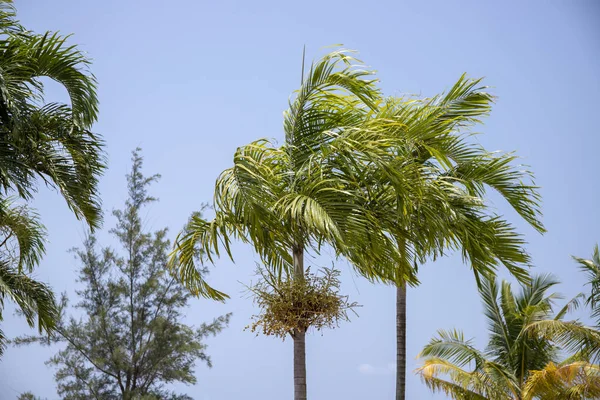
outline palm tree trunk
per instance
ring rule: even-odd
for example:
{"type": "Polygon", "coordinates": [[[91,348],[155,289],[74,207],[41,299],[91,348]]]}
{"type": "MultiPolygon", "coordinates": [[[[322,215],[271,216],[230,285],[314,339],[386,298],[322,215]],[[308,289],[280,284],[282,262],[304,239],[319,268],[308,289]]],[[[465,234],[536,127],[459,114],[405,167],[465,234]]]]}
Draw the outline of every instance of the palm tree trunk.
{"type": "MultiPolygon", "coordinates": [[[[293,361],[294,365],[294,400],[307,400],[306,361],[306,349],[305,342],[306,332],[302,329],[297,329],[293,332],[292,336],[294,347],[293,361]]],[[[295,246],[293,250],[294,274],[294,279],[304,279],[304,248],[301,246],[295,246]]]]}
{"type": "Polygon", "coordinates": [[[406,282],[401,285],[397,286],[396,303],[396,317],[397,339],[397,353],[396,376],[396,400],[405,400],[406,374],[406,282]]]}
{"type": "Polygon", "coordinates": [[[293,336],[294,354],[294,400],[307,400],[306,368],[305,349],[305,332],[301,331],[296,331],[293,336]]]}

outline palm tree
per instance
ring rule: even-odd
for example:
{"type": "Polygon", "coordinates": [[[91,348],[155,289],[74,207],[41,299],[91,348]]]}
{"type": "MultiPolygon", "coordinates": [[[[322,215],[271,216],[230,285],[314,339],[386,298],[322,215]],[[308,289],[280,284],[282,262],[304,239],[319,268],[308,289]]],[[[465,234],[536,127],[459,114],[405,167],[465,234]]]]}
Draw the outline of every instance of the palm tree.
{"type": "Polygon", "coordinates": [[[513,276],[525,283],[529,278],[525,267],[530,260],[523,248],[524,242],[508,221],[489,211],[486,202],[486,188],[495,189],[530,224],[540,232],[545,231],[540,221],[539,195],[532,181],[532,173],[513,165],[516,156],[509,154],[491,153],[467,141],[464,132],[490,112],[493,98],[481,84],[481,80],[473,80],[462,76],[447,93],[424,99],[391,98],[379,107],[376,121],[401,121],[389,127],[388,134],[401,139],[402,146],[393,149],[396,159],[391,161],[394,168],[400,170],[405,177],[418,175],[423,183],[419,190],[408,192],[405,187],[394,182],[386,182],[377,165],[371,166],[363,176],[365,201],[372,209],[388,234],[393,237],[405,259],[396,271],[402,271],[397,287],[396,306],[397,351],[396,400],[405,399],[406,341],[406,284],[417,284],[417,265],[430,257],[435,259],[449,250],[459,250],[470,264],[478,284],[482,275],[493,274],[499,265],[505,266],[513,276]]]}
{"type": "Polygon", "coordinates": [[[592,317],[596,319],[596,325],[600,330],[600,251],[597,243],[594,249],[593,254],[591,259],[585,259],[577,257],[573,257],[578,263],[581,270],[586,273],[588,280],[588,284],[590,287],[590,293],[586,299],[586,303],[590,306],[592,313],[592,317]]]}
{"type": "MultiPolygon", "coordinates": [[[[577,257],[573,257],[575,261],[577,261],[581,270],[586,273],[588,281],[587,285],[590,287],[589,294],[581,294],[585,299],[586,305],[590,307],[591,312],[591,316],[595,321],[595,327],[600,330],[600,251],[598,246],[596,243],[591,259],[585,259],[577,257]]],[[[594,346],[593,343],[591,345],[587,346],[588,356],[596,363],[600,362],[600,346],[594,346]]]]}
{"type": "MultiPolygon", "coordinates": [[[[216,182],[214,206],[216,215],[212,222],[193,217],[189,230],[178,238],[171,265],[177,267],[181,278],[195,293],[221,300],[227,296],[206,283],[193,264],[197,244],[204,250],[209,261],[213,262],[223,248],[231,258],[230,241],[236,238],[252,245],[271,275],[288,277],[302,285],[306,280],[305,252],[317,254],[322,246],[329,245],[338,255],[346,257],[359,272],[371,279],[397,283],[401,274],[395,271],[404,259],[364,199],[360,173],[364,165],[388,163],[392,146],[398,147],[408,139],[388,135],[387,128],[401,125],[402,121],[387,121],[383,124],[373,118],[380,96],[373,79],[367,79],[372,73],[361,68],[347,51],[340,50],[331,53],[312,65],[290,105],[284,119],[285,143],[278,147],[265,140],[256,141],[237,150],[234,157],[234,166],[221,174],[216,182]]],[[[305,326],[299,326],[289,332],[294,344],[294,399],[306,399],[305,326]]],[[[411,190],[418,190],[420,175],[408,182],[400,170],[380,168],[381,173],[389,181],[403,182],[411,190]]]]}
{"type": "Polygon", "coordinates": [[[40,329],[52,329],[56,306],[52,293],[47,286],[35,281],[27,275],[39,262],[44,250],[43,244],[44,230],[36,214],[8,196],[15,193],[21,202],[31,200],[40,181],[46,185],[58,189],[77,218],[84,219],[93,230],[101,224],[101,211],[97,188],[98,179],[105,166],[102,140],[89,130],[97,118],[98,104],[95,78],[87,70],[89,62],[82,52],[66,43],[66,37],[50,32],[40,35],[28,31],[19,24],[11,1],[0,0],[0,229],[4,235],[0,244],[0,299],[10,298],[18,304],[31,326],[37,314],[40,329]],[[44,103],[42,78],[49,78],[61,84],[70,96],[70,104],[44,103]]]}
{"type": "MultiPolygon", "coordinates": [[[[225,296],[208,286],[194,268],[191,257],[197,242],[206,250],[210,261],[219,253],[219,243],[229,252],[230,236],[252,243],[267,266],[278,272],[287,271],[297,280],[304,279],[304,250],[316,251],[325,242],[350,260],[359,273],[372,281],[381,281],[398,285],[398,399],[404,398],[406,284],[418,284],[415,265],[429,256],[437,257],[449,248],[461,249],[471,263],[476,277],[491,273],[502,263],[522,281],[528,278],[523,265],[529,260],[522,249],[523,241],[506,221],[484,210],[485,187],[497,189],[527,221],[543,231],[537,207],[539,197],[534,186],[523,183],[529,174],[512,167],[513,156],[492,154],[468,143],[456,132],[475,123],[488,112],[492,98],[478,86],[480,81],[461,78],[448,94],[430,99],[382,99],[372,80],[361,80],[367,73],[348,67],[341,71],[335,69],[339,62],[351,62],[345,53],[337,52],[314,64],[285,117],[286,144],[279,148],[263,140],[237,150],[233,168],[224,172],[217,181],[215,198],[216,218],[211,222],[197,220],[193,230],[179,240],[174,258],[179,264],[181,277],[197,293],[219,299],[225,296]]],[[[296,350],[297,382],[304,382],[304,330],[292,333],[296,350]]],[[[299,397],[305,396],[305,383],[300,383],[299,397]]]]}
{"type": "Polygon", "coordinates": [[[483,352],[474,347],[471,340],[465,340],[463,333],[457,330],[449,331],[440,330],[419,355],[425,362],[417,371],[427,386],[434,392],[442,392],[454,399],[513,399],[518,400],[545,399],[549,400],[598,398],[600,394],[600,369],[598,365],[591,364],[579,350],[583,344],[590,343],[600,344],[600,332],[575,321],[564,321],[564,317],[573,306],[577,299],[571,301],[557,313],[553,312],[554,303],[560,297],[555,293],[547,293],[558,282],[548,275],[533,277],[530,285],[522,285],[520,293],[514,294],[510,283],[503,281],[500,288],[495,280],[483,280],[480,291],[489,325],[490,337],[487,350],[483,352]],[[561,355],[566,352],[572,354],[561,362],[561,355]]]}

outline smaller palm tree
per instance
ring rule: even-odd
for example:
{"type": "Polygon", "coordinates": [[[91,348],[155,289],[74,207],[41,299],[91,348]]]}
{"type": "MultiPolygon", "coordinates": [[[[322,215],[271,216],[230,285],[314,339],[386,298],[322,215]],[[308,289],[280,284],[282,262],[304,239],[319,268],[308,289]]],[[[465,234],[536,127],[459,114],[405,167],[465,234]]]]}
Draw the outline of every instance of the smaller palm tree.
{"type": "MultiPolygon", "coordinates": [[[[589,294],[581,294],[585,299],[585,304],[590,307],[591,316],[594,320],[596,329],[600,330],[600,251],[598,246],[596,243],[591,260],[577,257],[573,257],[578,263],[581,271],[585,272],[587,279],[587,285],[589,288],[589,294]]],[[[593,346],[593,344],[587,348],[590,359],[596,363],[600,362],[600,346],[593,346]]]]}
{"type": "Polygon", "coordinates": [[[564,321],[564,316],[577,302],[577,298],[572,300],[554,315],[553,307],[560,295],[547,292],[559,282],[548,275],[533,277],[531,285],[522,285],[521,293],[515,294],[510,283],[503,281],[500,287],[495,280],[484,280],[480,291],[489,325],[490,338],[487,350],[482,352],[474,347],[471,340],[466,340],[462,332],[440,330],[419,355],[425,362],[417,371],[427,386],[435,392],[442,392],[454,399],[469,399],[490,400],[507,399],[524,400],[543,399],[547,400],[600,398],[600,370],[598,365],[591,364],[582,350],[588,343],[600,346],[600,332],[574,321],[564,321]],[[570,357],[560,360],[565,353],[571,353],[570,357]]]}
{"type": "Polygon", "coordinates": [[[592,317],[596,320],[597,328],[600,328],[600,251],[597,243],[596,245],[591,259],[585,259],[577,257],[573,257],[579,264],[581,270],[587,274],[588,284],[590,287],[590,293],[586,297],[586,303],[590,306],[592,313],[592,317]]]}

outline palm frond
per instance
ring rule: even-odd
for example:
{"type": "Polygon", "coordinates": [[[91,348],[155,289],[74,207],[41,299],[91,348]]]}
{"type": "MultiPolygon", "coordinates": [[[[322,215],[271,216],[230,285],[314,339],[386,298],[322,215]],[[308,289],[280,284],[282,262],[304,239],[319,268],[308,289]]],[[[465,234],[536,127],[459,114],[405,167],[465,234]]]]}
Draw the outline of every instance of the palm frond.
{"type": "Polygon", "coordinates": [[[365,110],[374,107],[380,97],[379,91],[375,85],[376,79],[368,79],[374,73],[365,69],[360,62],[351,55],[351,51],[341,49],[332,52],[312,64],[306,76],[284,116],[284,129],[286,136],[286,144],[290,159],[294,165],[299,165],[325,142],[323,134],[341,127],[352,126],[362,121],[365,110]]]}
{"type": "Polygon", "coordinates": [[[473,390],[469,389],[470,384],[474,379],[472,373],[452,367],[452,369],[448,368],[444,364],[440,365],[434,360],[427,360],[424,366],[420,367],[416,372],[421,378],[425,385],[434,392],[442,393],[456,400],[492,400],[484,395],[473,390]],[[441,374],[447,373],[451,371],[455,373],[452,376],[459,379],[450,381],[437,377],[441,374]],[[467,385],[463,384],[467,381],[467,385]],[[460,384],[456,382],[461,382],[460,384]]]}
{"type": "Polygon", "coordinates": [[[572,352],[578,352],[585,348],[600,349],[600,331],[585,326],[579,322],[575,321],[564,321],[553,319],[535,321],[526,325],[523,330],[523,335],[528,335],[536,337],[540,337],[558,344],[567,351],[572,352]]]}
{"type": "Polygon", "coordinates": [[[222,219],[218,219],[208,222],[196,215],[192,217],[185,230],[177,236],[175,243],[175,247],[170,256],[169,263],[169,267],[176,275],[183,284],[195,295],[222,301],[229,297],[226,294],[213,288],[205,281],[196,265],[197,262],[202,262],[202,260],[197,260],[197,254],[196,247],[199,242],[205,255],[212,263],[214,255],[219,256],[220,244],[224,247],[227,253],[231,258],[230,243],[228,233],[229,225],[222,219]]]}
{"type": "Polygon", "coordinates": [[[560,321],[567,314],[572,312],[580,308],[583,301],[585,301],[585,294],[580,293],[574,297],[567,302],[556,314],[555,319],[560,321]]]}
{"type": "Polygon", "coordinates": [[[592,317],[596,319],[598,328],[600,328],[600,250],[598,244],[596,244],[593,251],[592,258],[590,259],[585,259],[577,257],[572,257],[579,265],[580,270],[584,272],[587,276],[588,281],[587,285],[590,285],[590,293],[587,297],[586,304],[591,307],[592,317]]]}
{"type": "MultiPolygon", "coordinates": [[[[7,298],[16,303],[22,313],[25,317],[28,324],[33,328],[37,323],[40,333],[44,331],[51,332],[58,318],[58,308],[52,290],[46,285],[33,279],[27,275],[17,271],[12,268],[4,261],[0,261],[0,318],[1,316],[1,311],[4,305],[4,300],[7,298]]],[[[0,343],[0,355],[1,355],[4,343],[0,343]]]]}
{"type": "Polygon", "coordinates": [[[47,32],[43,35],[20,35],[11,37],[12,41],[18,41],[19,49],[23,54],[28,63],[24,65],[32,73],[30,78],[31,83],[39,77],[45,76],[54,80],[64,86],[68,93],[71,101],[74,122],[81,129],[89,128],[97,120],[98,102],[96,91],[96,79],[87,69],[90,63],[86,56],[75,46],[66,44],[68,37],[62,36],[57,33],[47,32]]]}
{"type": "Polygon", "coordinates": [[[438,331],[438,337],[433,339],[425,347],[419,356],[425,359],[424,364],[417,371],[426,382],[428,381],[442,383],[435,379],[442,375],[449,376],[451,385],[446,387],[460,389],[455,395],[462,395],[463,391],[472,395],[477,394],[486,398],[499,398],[498,394],[514,393],[518,392],[518,386],[510,372],[502,365],[486,359],[485,355],[476,350],[469,341],[465,341],[461,331],[438,331]],[[471,371],[466,370],[465,367],[472,367],[471,371]]]}
{"type": "Polygon", "coordinates": [[[438,330],[437,337],[432,339],[424,348],[421,352],[418,357],[433,357],[447,360],[461,367],[473,362],[477,364],[482,364],[485,360],[485,356],[472,346],[472,341],[465,339],[463,333],[456,330],[450,331],[442,330],[438,330]]]}
{"type": "Polygon", "coordinates": [[[551,399],[588,399],[600,397],[600,366],[591,364],[582,361],[558,365],[550,362],[543,370],[532,371],[524,387],[523,394],[523,399],[528,400],[536,398],[551,399]]]}
{"type": "Polygon", "coordinates": [[[98,179],[105,167],[106,162],[101,138],[89,130],[97,118],[98,102],[96,91],[96,80],[88,70],[89,60],[77,47],[66,44],[67,38],[55,33],[40,35],[27,31],[17,24],[11,5],[0,10],[0,27],[2,35],[0,39],[0,67],[2,74],[0,81],[0,188],[5,193],[13,191],[28,201],[36,191],[38,178],[47,184],[58,188],[77,217],[85,219],[92,229],[97,228],[101,223],[100,199],[97,191],[98,179]],[[56,81],[66,89],[70,98],[70,104],[44,103],[44,89],[40,77],[47,77],[56,81]]]}
{"type": "Polygon", "coordinates": [[[14,252],[16,255],[16,268],[19,273],[24,271],[31,272],[38,264],[45,251],[44,240],[45,242],[45,229],[39,221],[38,215],[35,212],[23,205],[15,205],[14,199],[0,199],[0,231],[4,235],[0,244],[0,250],[4,262],[10,262],[9,255],[12,250],[8,248],[11,239],[14,239],[18,247],[14,252]]]}

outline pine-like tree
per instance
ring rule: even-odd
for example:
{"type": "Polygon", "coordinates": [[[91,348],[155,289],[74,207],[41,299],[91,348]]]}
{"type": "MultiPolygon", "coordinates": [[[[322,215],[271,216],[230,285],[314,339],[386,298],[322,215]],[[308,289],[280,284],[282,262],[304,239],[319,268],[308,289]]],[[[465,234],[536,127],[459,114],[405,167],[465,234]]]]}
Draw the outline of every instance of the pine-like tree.
{"type": "Polygon", "coordinates": [[[72,250],[81,264],[79,280],[84,286],[77,293],[80,301],[74,306],[86,315],[80,318],[65,318],[66,296],[62,299],[63,313],[55,333],[50,337],[26,337],[16,340],[17,344],[36,342],[47,344],[58,342],[66,343],[66,347],[49,360],[48,364],[55,366],[58,393],[65,399],[190,399],[185,395],[179,395],[170,391],[165,385],[176,382],[195,384],[194,368],[197,360],[203,360],[210,368],[211,364],[203,339],[210,335],[216,335],[228,324],[229,314],[194,328],[181,322],[184,310],[192,295],[168,273],[167,262],[171,246],[165,229],[150,233],[144,230],[141,212],[144,206],[157,200],[148,194],[147,188],[158,179],[159,175],[147,177],[142,174],[142,158],[137,150],[133,152],[131,173],[127,175],[128,198],[123,209],[112,211],[118,224],[109,232],[116,238],[122,249],[99,248],[96,237],[92,235],[85,240],[83,247],[72,250]]]}

